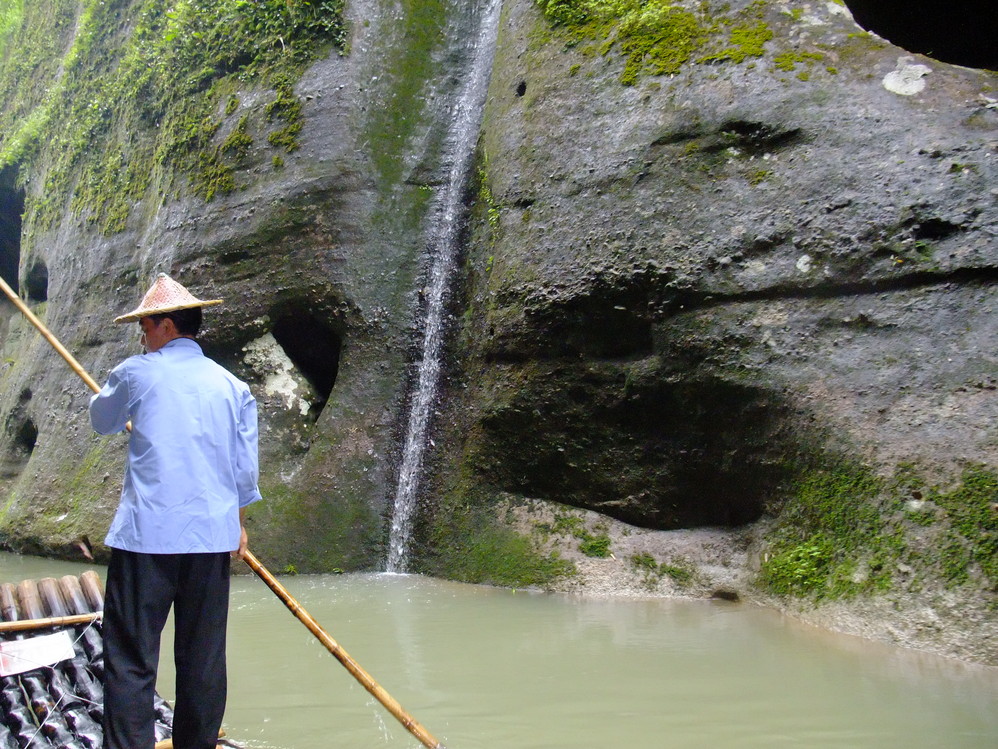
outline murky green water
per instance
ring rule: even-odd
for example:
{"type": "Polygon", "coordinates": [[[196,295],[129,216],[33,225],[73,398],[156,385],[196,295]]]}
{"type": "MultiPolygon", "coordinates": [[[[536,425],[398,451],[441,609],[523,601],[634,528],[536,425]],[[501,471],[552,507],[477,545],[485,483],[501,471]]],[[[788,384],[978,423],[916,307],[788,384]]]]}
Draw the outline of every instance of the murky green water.
{"type": "MultiPolygon", "coordinates": [[[[485,747],[667,749],[990,749],[998,746],[998,669],[977,667],[821,632],[751,605],[679,601],[595,601],[461,585],[412,576],[348,575],[283,578],[289,591],[375,679],[449,749],[476,749],[485,747]]],[[[234,580],[230,621],[230,696],[225,725],[230,736],[250,747],[289,749],[416,747],[421,746],[306,630],[258,579],[247,577],[234,580]]],[[[82,572],[83,566],[1,555],[0,581],[82,572]]],[[[173,692],[169,642],[165,642],[160,692],[170,700],[173,692]]]]}

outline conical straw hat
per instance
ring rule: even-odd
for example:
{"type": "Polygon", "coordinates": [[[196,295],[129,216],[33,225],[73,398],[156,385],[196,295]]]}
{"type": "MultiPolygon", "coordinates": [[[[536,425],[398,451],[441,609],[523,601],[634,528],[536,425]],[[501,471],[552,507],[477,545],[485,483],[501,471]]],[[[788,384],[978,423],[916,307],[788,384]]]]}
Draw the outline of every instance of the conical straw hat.
{"type": "Polygon", "coordinates": [[[183,286],[166,275],[161,273],[156,279],[153,285],[145,295],[137,308],[126,314],[115,318],[114,323],[133,322],[147,316],[185,309],[221,304],[223,300],[201,300],[195,297],[183,286]]]}

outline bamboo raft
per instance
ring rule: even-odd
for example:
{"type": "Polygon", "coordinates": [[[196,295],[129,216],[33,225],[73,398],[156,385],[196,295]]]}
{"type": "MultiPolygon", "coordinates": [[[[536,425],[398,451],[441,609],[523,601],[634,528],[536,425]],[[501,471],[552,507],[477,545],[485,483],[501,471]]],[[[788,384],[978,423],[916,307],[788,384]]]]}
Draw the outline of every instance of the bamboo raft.
{"type": "MultiPolygon", "coordinates": [[[[25,580],[18,584],[6,583],[0,585],[0,643],[33,636],[69,630],[74,656],[50,666],[43,666],[18,674],[0,677],[0,749],[99,749],[103,744],[103,643],[101,628],[104,594],[102,582],[95,572],[87,571],[78,576],[67,575],[59,579],[25,580]]],[[[156,693],[154,706],[156,749],[172,749],[173,709],[156,693]]]]}

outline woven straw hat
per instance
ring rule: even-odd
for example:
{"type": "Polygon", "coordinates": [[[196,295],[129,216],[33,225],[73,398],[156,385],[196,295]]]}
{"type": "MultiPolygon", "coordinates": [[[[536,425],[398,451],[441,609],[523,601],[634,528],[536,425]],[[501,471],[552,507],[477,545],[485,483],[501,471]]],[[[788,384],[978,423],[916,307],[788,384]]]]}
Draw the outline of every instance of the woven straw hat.
{"type": "Polygon", "coordinates": [[[195,297],[183,286],[161,272],[137,308],[126,314],[115,318],[114,323],[123,323],[136,321],[143,317],[179,310],[221,304],[223,300],[201,300],[195,297]]]}

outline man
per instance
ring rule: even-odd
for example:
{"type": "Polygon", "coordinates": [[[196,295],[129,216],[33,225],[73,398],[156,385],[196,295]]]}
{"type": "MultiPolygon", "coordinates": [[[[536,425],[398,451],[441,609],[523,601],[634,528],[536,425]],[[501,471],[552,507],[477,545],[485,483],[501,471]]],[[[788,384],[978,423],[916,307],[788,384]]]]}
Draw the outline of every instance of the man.
{"type": "Polygon", "coordinates": [[[120,433],[131,422],[127,463],[120,503],[104,543],[113,550],[107,576],[103,629],[105,644],[105,748],[110,749],[152,749],[154,742],[154,699],[161,633],[172,604],[175,624],[176,693],[173,738],[175,749],[208,749],[216,744],[226,701],[225,635],[228,605],[230,556],[241,556],[248,546],[243,516],[247,505],[261,498],[258,488],[257,416],[255,400],[246,385],[203,354],[196,340],[204,307],[222,302],[199,300],[181,285],[162,273],[136,309],[115,319],[116,323],[138,321],[145,353],[128,358],[111,371],[107,384],[89,402],[92,427],[100,434],[120,433]]]}

